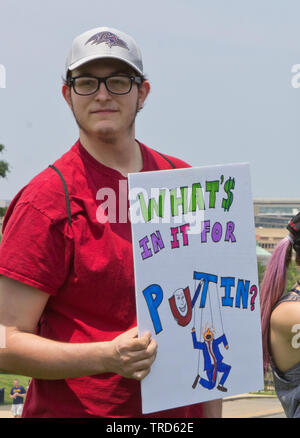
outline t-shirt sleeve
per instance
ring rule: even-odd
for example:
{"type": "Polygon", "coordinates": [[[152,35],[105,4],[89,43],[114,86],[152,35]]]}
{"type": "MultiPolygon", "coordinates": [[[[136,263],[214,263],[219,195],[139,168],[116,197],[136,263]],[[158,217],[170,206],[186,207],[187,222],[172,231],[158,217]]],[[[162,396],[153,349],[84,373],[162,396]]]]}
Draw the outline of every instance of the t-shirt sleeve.
{"type": "Polygon", "coordinates": [[[0,275],[6,276],[53,295],[56,294],[65,281],[70,267],[70,262],[72,255],[72,239],[63,232],[62,226],[29,203],[18,203],[5,222],[5,226],[0,247],[0,275]]]}

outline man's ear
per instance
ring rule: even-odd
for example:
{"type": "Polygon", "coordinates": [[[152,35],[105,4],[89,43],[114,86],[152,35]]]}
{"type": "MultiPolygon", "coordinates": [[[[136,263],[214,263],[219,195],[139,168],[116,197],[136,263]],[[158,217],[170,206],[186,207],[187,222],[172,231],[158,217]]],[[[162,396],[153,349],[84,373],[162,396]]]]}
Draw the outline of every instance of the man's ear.
{"type": "Polygon", "coordinates": [[[146,80],[140,85],[139,90],[139,97],[138,101],[139,105],[139,109],[141,109],[142,108],[147,97],[150,92],[150,88],[151,89],[149,81],[146,80]]]}
{"type": "Polygon", "coordinates": [[[71,94],[71,88],[64,84],[62,87],[62,93],[65,100],[70,108],[71,109],[72,109],[71,94]]]}

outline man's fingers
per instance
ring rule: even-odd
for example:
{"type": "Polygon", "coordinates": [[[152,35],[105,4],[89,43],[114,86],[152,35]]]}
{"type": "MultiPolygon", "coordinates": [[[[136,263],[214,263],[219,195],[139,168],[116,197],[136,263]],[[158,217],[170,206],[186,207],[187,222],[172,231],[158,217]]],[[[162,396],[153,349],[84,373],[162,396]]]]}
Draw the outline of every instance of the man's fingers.
{"type": "Polygon", "coordinates": [[[137,380],[142,380],[150,373],[151,367],[156,358],[157,350],[157,345],[155,341],[153,340],[147,350],[147,355],[149,356],[145,359],[135,363],[135,365],[136,371],[134,372],[132,377],[137,380]]]}
{"type": "Polygon", "coordinates": [[[148,345],[147,347],[139,344],[140,345],[135,345],[135,348],[133,348],[129,351],[128,349],[127,354],[128,358],[129,358],[135,362],[139,362],[139,361],[152,358],[152,362],[155,359],[157,351],[157,345],[156,341],[152,339],[148,345]]]}
{"type": "Polygon", "coordinates": [[[151,355],[155,353],[156,355],[157,351],[158,345],[154,339],[151,339],[151,340],[147,348],[148,351],[151,355]]]}
{"type": "Polygon", "coordinates": [[[151,367],[154,361],[154,359],[152,360],[146,360],[138,362],[135,365],[135,371],[132,372],[132,378],[137,380],[141,380],[143,379],[150,373],[151,367]]]}
{"type": "Polygon", "coordinates": [[[157,343],[152,337],[151,333],[149,332],[144,333],[141,337],[138,337],[138,332],[136,326],[114,339],[115,346],[115,350],[117,354],[115,357],[115,365],[113,365],[115,372],[125,377],[141,380],[149,374],[151,367],[156,357],[157,351],[157,343]]]}
{"type": "Polygon", "coordinates": [[[144,379],[149,373],[150,372],[150,368],[149,368],[145,370],[136,371],[133,375],[133,379],[140,381],[144,379]]]}
{"type": "Polygon", "coordinates": [[[148,347],[152,341],[151,334],[152,333],[148,332],[141,337],[140,338],[136,337],[131,339],[130,342],[130,348],[134,351],[144,350],[148,348],[148,347]]]}

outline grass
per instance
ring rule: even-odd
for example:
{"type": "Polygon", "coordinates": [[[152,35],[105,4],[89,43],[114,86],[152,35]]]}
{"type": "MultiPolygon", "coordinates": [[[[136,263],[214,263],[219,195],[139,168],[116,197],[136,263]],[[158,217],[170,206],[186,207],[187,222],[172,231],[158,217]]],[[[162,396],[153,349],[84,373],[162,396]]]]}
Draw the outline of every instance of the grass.
{"type": "Polygon", "coordinates": [[[0,372],[0,388],[4,388],[4,404],[12,404],[12,400],[9,396],[11,389],[13,386],[14,379],[18,379],[19,380],[19,384],[25,388],[26,389],[28,385],[30,377],[21,376],[13,374],[5,374],[0,372]]]}
{"type": "Polygon", "coordinates": [[[275,390],[260,390],[262,391],[252,392],[249,394],[262,395],[269,395],[276,396],[276,394],[275,390]]]}

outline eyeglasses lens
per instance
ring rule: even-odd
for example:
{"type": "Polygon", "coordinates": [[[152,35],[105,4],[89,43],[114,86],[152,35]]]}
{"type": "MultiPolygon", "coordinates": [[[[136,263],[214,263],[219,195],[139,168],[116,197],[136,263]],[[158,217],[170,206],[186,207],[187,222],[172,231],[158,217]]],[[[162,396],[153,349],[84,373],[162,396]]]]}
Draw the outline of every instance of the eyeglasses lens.
{"type": "MultiPolygon", "coordinates": [[[[111,93],[120,94],[125,94],[129,92],[131,87],[131,81],[130,77],[122,76],[112,76],[106,79],[106,84],[107,88],[111,93]]],[[[76,93],[83,95],[87,95],[92,94],[97,91],[98,87],[98,79],[91,77],[77,77],[74,82],[74,86],[76,93]]]]}
{"type": "Polygon", "coordinates": [[[75,91],[80,94],[85,95],[91,94],[95,92],[97,90],[98,84],[98,80],[95,78],[83,77],[79,77],[81,78],[76,78],[74,85],[75,91]]]}
{"type": "Polygon", "coordinates": [[[107,79],[106,83],[108,88],[112,93],[116,93],[120,94],[129,92],[131,84],[131,80],[129,77],[123,76],[115,76],[107,79]]]}

